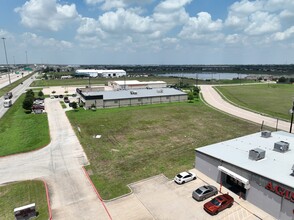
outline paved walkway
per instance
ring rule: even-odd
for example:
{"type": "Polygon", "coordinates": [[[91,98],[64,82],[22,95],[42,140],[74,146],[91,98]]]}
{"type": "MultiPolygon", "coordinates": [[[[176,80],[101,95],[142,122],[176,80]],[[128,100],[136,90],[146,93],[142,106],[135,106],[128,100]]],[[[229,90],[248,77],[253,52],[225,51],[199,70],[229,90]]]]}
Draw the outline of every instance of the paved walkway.
{"type": "Polygon", "coordinates": [[[97,196],[82,168],[84,165],[88,164],[87,158],[58,100],[45,99],[45,104],[48,116],[50,132],[51,142],[47,147],[33,152],[0,158],[0,185],[9,182],[33,179],[43,179],[47,182],[51,201],[52,215],[54,220],[67,219],[75,219],[79,220],[84,219],[110,219],[103,205],[97,196]]]}
{"type": "Polygon", "coordinates": [[[201,92],[204,99],[207,103],[217,109],[240,118],[254,122],[260,125],[264,122],[264,125],[267,126],[274,128],[278,127],[279,130],[289,131],[290,125],[290,123],[288,122],[283,121],[279,120],[277,126],[277,119],[275,119],[256,113],[243,109],[229,103],[222,98],[213,87],[212,85],[201,85],[201,92]]]}

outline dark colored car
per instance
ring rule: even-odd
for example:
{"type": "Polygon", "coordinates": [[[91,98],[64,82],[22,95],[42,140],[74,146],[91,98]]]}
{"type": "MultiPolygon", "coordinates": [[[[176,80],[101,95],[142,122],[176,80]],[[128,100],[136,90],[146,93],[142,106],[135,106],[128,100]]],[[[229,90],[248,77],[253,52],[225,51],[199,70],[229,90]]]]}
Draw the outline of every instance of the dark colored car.
{"type": "Polygon", "coordinates": [[[59,95],[59,98],[63,98],[63,95],[59,95]]]}
{"type": "Polygon", "coordinates": [[[218,191],[217,188],[211,185],[206,185],[202,186],[193,191],[192,196],[194,199],[198,201],[202,201],[212,196],[217,195],[218,191]]]}
{"type": "Polygon", "coordinates": [[[227,208],[229,208],[233,205],[234,201],[234,200],[230,195],[226,194],[222,195],[220,195],[214,198],[210,201],[204,204],[204,210],[210,214],[212,215],[216,215],[217,214],[221,211],[227,208]]]}
{"type": "Polygon", "coordinates": [[[70,101],[68,97],[66,95],[64,98],[64,102],[67,103],[71,102],[70,101]]]}

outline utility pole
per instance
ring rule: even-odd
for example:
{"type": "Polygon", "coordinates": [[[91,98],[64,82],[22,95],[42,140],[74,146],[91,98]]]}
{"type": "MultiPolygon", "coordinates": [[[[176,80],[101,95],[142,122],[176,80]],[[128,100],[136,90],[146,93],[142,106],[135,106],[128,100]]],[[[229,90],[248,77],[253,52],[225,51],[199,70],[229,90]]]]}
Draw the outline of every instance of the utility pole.
{"type": "Polygon", "coordinates": [[[289,133],[292,133],[292,127],[293,121],[294,107],[294,100],[293,103],[291,112],[291,116],[290,129],[289,133]]]}
{"type": "Polygon", "coordinates": [[[5,43],[5,39],[6,38],[2,37],[4,48],[6,60],[7,68],[8,76],[9,80],[9,84],[11,84],[10,73],[8,61],[7,56],[6,47],[5,43]]]}

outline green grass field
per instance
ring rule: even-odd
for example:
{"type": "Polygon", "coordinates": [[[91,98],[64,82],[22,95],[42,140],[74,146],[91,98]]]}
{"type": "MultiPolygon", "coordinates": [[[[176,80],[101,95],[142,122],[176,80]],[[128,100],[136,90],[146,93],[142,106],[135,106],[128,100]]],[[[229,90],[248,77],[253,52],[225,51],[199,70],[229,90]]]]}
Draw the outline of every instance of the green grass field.
{"type": "Polygon", "coordinates": [[[27,181],[23,182],[15,183],[4,186],[0,186],[0,220],[11,220],[15,219],[13,212],[14,208],[26,205],[33,203],[36,203],[36,210],[38,213],[36,220],[47,220],[49,217],[46,197],[46,193],[45,188],[43,182],[39,181],[27,181]]]}
{"type": "MultiPolygon", "coordinates": [[[[71,79],[64,79],[40,80],[36,80],[29,86],[36,87],[55,86],[76,85],[89,85],[89,79],[85,79],[73,78],[71,79]]],[[[174,84],[178,84],[181,80],[180,78],[173,77],[151,76],[149,77],[127,77],[126,80],[152,81],[165,81],[166,83],[170,85],[174,84]]],[[[208,81],[198,80],[198,84],[230,84],[228,83],[235,84],[240,84],[240,80],[223,80],[217,81],[219,80],[208,81]]],[[[90,84],[93,85],[104,85],[108,83],[108,81],[115,80],[124,80],[124,78],[117,78],[113,79],[103,78],[91,78],[90,80],[90,84]]],[[[196,83],[195,79],[182,78],[182,82],[184,84],[190,84],[191,86],[196,84],[196,83]]],[[[250,80],[246,80],[242,79],[241,83],[251,83],[256,81],[250,80]]]]}
{"type": "Polygon", "coordinates": [[[249,134],[259,131],[260,126],[236,119],[216,111],[208,107],[200,102],[197,103],[178,103],[109,109],[100,109],[96,111],[87,111],[83,110],[66,112],[83,146],[90,161],[91,165],[87,168],[96,187],[104,199],[110,199],[129,192],[127,184],[158,174],[163,173],[171,178],[178,172],[188,169],[193,168],[195,157],[194,149],[203,146],[249,134]],[[94,139],[92,135],[102,135],[100,139],[94,139]],[[81,128],[81,133],[77,132],[77,127],[81,128]]]}
{"type": "Polygon", "coordinates": [[[48,122],[46,114],[25,114],[22,105],[24,95],[22,95],[13,105],[0,120],[0,156],[8,155],[22,152],[26,152],[45,146],[50,143],[49,129],[48,122]]]}
{"type": "Polygon", "coordinates": [[[257,84],[255,85],[229,86],[220,86],[216,87],[227,99],[236,104],[245,108],[251,109],[255,111],[261,112],[277,118],[285,119],[286,120],[290,120],[289,110],[292,106],[294,99],[294,85],[284,84],[257,84]]]}

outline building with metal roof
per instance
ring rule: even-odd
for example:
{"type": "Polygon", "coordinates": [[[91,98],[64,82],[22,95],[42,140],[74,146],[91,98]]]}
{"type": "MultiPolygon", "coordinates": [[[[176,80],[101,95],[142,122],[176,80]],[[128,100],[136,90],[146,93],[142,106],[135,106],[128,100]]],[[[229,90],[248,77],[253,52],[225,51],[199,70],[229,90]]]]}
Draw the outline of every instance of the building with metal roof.
{"type": "Polygon", "coordinates": [[[294,208],[294,135],[283,131],[272,132],[266,131],[261,132],[211,145],[195,149],[196,153],[196,157],[195,164],[196,168],[222,185],[230,189],[242,197],[270,214],[278,219],[289,219],[293,220],[294,208]]]}
{"type": "Polygon", "coordinates": [[[92,91],[88,89],[77,88],[77,92],[79,95],[79,103],[83,105],[87,109],[92,107],[101,108],[117,107],[130,106],[141,105],[154,104],[174,102],[178,102],[187,101],[187,94],[179,90],[171,88],[149,89],[128,90],[108,91],[92,91]]]}
{"type": "Polygon", "coordinates": [[[101,77],[110,78],[126,76],[126,71],[122,70],[106,70],[88,69],[77,69],[74,75],[78,77],[101,77]]]}
{"type": "Polygon", "coordinates": [[[163,81],[147,81],[129,80],[121,80],[117,81],[110,81],[108,82],[108,86],[112,87],[115,90],[120,90],[133,89],[137,89],[154,88],[163,88],[167,87],[167,83],[163,81]]]}

